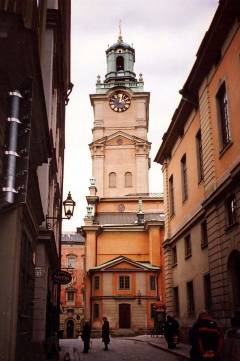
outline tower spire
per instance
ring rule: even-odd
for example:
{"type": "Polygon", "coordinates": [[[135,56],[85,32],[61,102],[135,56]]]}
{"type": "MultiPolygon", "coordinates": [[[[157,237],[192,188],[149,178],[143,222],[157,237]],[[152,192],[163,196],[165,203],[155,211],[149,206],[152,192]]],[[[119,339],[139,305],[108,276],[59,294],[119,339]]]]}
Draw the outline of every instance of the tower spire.
{"type": "Polygon", "coordinates": [[[118,43],[122,43],[123,42],[122,33],[121,24],[122,26],[121,22],[122,23],[120,18],[119,23],[119,30],[118,43]]]}

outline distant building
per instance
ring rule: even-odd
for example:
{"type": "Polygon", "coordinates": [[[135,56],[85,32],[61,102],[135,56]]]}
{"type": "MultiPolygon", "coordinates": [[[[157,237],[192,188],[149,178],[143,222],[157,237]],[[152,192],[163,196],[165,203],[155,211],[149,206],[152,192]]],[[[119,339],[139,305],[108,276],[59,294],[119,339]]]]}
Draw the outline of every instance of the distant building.
{"type": "Polygon", "coordinates": [[[60,324],[60,336],[66,338],[74,338],[80,335],[81,322],[84,317],[84,268],[85,240],[82,235],[78,233],[64,232],[62,235],[61,247],[62,251],[61,260],[61,269],[67,271],[72,275],[72,279],[71,283],[61,286],[61,296],[60,301],[61,305],[60,324]]]}
{"type": "Polygon", "coordinates": [[[189,327],[199,311],[207,308],[223,327],[229,326],[230,318],[236,311],[240,311],[240,226],[240,138],[239,134],[240,90],[239,56],[240,52],[240,27],[239,23],[240,3],[234,0],[221,0],[214,17],[197,53],[197,58],[181,92],[182,98],[166,133],[155,160],[163,166],[165,206],[165,237],[163,245],[166,275],[166,299],[167,311],[179,316],[182,327],[189,327]]]}
{"type": "Polygon", "coordinates": [[[150,143],[147,139],[149,116],[149,104],[150,94],[144,91],[142,73],[137,81],[134,71],[135,49],[123,41],[120,33],[117,43],[106,49],[107,65],[107,73],[102,83],[99,75],[96,86],[96,93],[90,95],[91,103],[94,111],[93,140],[90,146],[92,158],[93,177],[89,189],[87,213],[82,231],[86,239],[86,250],[85,317],[91,320],[93,329],[100,330],[103,316],[107,316],[112,332],[132,333],[142,331],[154,327],[154,307],[158,302],[164,304],[164,283],[161,244],[163,237],[164,216],[163,211],[163,195],[149,193],[148,179],[150,143]]]}
{"type": "Polygon", "coordinates": [[[0,225],[1,234],[0,251],[0,310],[0,361],[13,361],[46,360],[46,345],[59,327],[59,298],[58,286],[53,283],[53,275],[60,267],[60,250],[64,154],[65,108],[72,85],[70,81],[70,27],[71,1],[35,1],[2,0],[0,4],[0,103],[0,225]],[[48,215],[57,219],[47,219],[48,215]]]}

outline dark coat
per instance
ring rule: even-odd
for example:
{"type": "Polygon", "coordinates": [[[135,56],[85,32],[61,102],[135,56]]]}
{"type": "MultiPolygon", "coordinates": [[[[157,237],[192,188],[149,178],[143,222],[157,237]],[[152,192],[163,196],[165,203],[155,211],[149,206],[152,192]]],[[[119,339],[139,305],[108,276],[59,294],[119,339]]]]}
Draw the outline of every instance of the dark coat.
{"type": "Polygon", "coordinates": [[[87,322],[86,322],[83,327],[81,337],[84,342],[87,341],[89,341],[91,336],[91,327],[89,323],[87,322]]]}
{"type": "Polygon", "coordinates": [[[176,320],[172,317],[168,316],[167,321],[166,320],[164,328],[165,332],[165,337],[168,338],[172,338],[177,335],[179,335],[179,324],[177,320],[176,320]]]}
{"type": "Polygon", "coordinates": [[[104,343],[108,343],[110,342],[109,331],[109,322],[106,320],[105,320],[102,326],[102,340],[104,343]]]}
{"type": "Polygon", "coordinates": [[[217,326],[216,322],[211,319],[198,319],[191,328],[189,332],[189,340],[191,345],[190,356],[191,360],[200,361],[204,360],[204,355],[210,351],[215,354],[213,360],[219,360],[219,356],[222,350],[222,341],[223,343],[222,335],[220,331],[217,326]]]}

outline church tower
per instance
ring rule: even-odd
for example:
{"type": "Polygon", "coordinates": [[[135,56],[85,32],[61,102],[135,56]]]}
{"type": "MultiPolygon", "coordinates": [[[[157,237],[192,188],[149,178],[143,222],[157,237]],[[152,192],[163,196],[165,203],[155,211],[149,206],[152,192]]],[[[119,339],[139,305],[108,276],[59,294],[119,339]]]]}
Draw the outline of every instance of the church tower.
{"type": "Polygon", "coordinates": [[[135,52],[133,47],[124,42],[121,35],[119,35],[118,41],[106,50],[107,72],[103,82],[98,75],[95,94],[90,95],[91,102],[94,112],[93,141],[90,145],[92,160],[92,174],[95,179],[99,197],[123,196],[128,194],[145,193],[149,192],[148,172],[150,164],[149,154],[150,150],[150,144],[147,140],[150,92],[144,92],[142,74],[140,74],[138,81],[134,72],[135,52]]]}
{"type": "Polygon", "coordinates": [[[144,91],[142,75],[137,79],[134,71],[135,51],[133,47],[124,42],[120,33],[117,42],[106,50],[107,72],[103,82],[98,75],[95,93],[90,95],[91,104],[94,112],[93,132],[93,139],[90,148],[92,159],[92,172],[93,176],[90,181],[90,194],[86,197],[88,204],[85,225],[80,229],[86,240],[85,247],[85,317],[91,321],[93,329],[101,329],[103,315],[107,317],[110,323],[111,330],[117,334],[127,334],[153,328],[154,322],[154,317],[153,307],[164,306],[164,285],[162,269],[162,259],[161,242],[163,238],[163,196],[159,194],[149,194],[148,172],[150,163],[149,159],[150,145],[147,138],[149,115],[149,105],[150,93],[144,91]]]}

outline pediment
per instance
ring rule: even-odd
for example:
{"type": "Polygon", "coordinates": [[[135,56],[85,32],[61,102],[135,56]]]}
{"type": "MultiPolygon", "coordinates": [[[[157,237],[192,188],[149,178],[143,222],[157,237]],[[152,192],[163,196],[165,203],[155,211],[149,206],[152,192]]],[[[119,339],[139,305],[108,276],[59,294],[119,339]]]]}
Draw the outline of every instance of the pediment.
{"type": "Polygon", "coordinates": [[[132,135],[126,133],[122,131],[118,131],[108,136],[103,137],[97,140],[90,144],[90,146],[97,145],[127,145],[146,144],[150,144],[149,142],[145,140],[132,135]]]}
{"type": "Polygon", "coordinates": [[[154,271],[159,271],[159,267],[148,264],[150,263],[145,264],[142,262],[135,261],[124,256],[120,256],[116,258],[111,260],[103,264],[97,266],[91,269],[90,271],[122,271],[126,270],[137,271],[147,271],[151,270],[154,271]]]}

